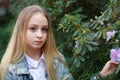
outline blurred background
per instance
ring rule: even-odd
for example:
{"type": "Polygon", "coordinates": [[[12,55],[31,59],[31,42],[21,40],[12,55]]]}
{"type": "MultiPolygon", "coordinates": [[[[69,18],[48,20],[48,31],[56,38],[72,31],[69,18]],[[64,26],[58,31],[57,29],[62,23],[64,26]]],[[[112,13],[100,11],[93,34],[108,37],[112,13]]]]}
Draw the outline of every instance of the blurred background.
{"type": "MultiPolygon", "coordinates": [[[[8,43],[18,15],[20,11],[20,10],[29,5],[37,4],[45,8],[48,12],[51,18],[53,30],[55,34],[56,43],[59,51],[65,56],[67,62],[70,69],[70,71],[75,79],[76,80],[88,80],[93,76],[99,72],[107,61],[110,60],[110,50],[113,48],[119,48],[120,46],[120,0],[0,0],[0,59],[1,59],[4,52],[8,43]],[[107,41],[106,42],[107,36],[106,32],[113,31],[114,29],[117,33],[113,36],[107,41]]],[[[119,72],[118,70],[117,74],[113,74],[112,76],[108,76],[105,80],[115,80],[119,79],[119,72]]],[[[118,69],[119,71],[119,66],[118,69]]]]}

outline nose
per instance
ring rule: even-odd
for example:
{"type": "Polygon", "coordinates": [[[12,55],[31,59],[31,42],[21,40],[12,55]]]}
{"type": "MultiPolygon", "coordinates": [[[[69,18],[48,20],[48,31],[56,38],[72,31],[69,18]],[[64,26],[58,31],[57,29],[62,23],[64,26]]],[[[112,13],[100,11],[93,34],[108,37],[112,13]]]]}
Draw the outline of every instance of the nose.
{"type": "Polygon", "coordinates": [[[41,29],[39,29],[36,34],[37,39],[38,38],[42,38],[42,33],[41,29]]]}

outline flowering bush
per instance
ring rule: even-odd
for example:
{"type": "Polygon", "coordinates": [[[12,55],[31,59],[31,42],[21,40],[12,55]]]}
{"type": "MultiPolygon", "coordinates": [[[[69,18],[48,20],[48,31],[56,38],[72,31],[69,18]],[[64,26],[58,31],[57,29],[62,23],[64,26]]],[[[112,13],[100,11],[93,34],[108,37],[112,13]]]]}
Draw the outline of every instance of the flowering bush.
{"type": "MultiPolygon", "coordinates": [[[[28,5],[35,4],[39,4],[45,7],[50,14],[52,21],[53,30],[55,34],[58,47],[59,51],[63,53],[67,53],[69,54],[64,54],[71,67],[70,67],[73,74],[73,77],[75,77],[75,80],[89,80],[92,74],[96,73],[101,70],[101,69],[104,64],[109,58],[109,52],[111,48],[111,58],[113,61],[116,57],[116,54],[119,54],[118,50],[120,47],[120,41],[119,43],[120,37],[120,0],[100,0],[102,1],[94,0],[81,0],[81,2],[78,1],[80,0],[27,0],[23,1],[17,0],[16,1],[12,0],[13,1],[9,7],[9,12],[11,12],[11,15],[17,17],[17,15],[22,8],[28,5]],[[110,2],[108,3],[107,3],[105,11],[102,10],[103,12],[97,16],[96,11],[99,11],[97,10],[105,7],[101,6],[100,8],[98,4],[96,7],[96,2],[99,3],[105,3],[105,1],[110,2]],[[95,15],[95,19],[90,19],[94,17],[95,15]],[[71,64],[75,64],[72,67],[71,64]],[[83,7],[80,6],[84,5],[83,6],[83,7]]],[[[4,44],[3,41],[7,40],[5,35],[4,37],[5,39],[1,38],[1,43],[4,44]]],[[[117,80],[114,78],[112,79],[106,79],[109,80],[117,80]]],[[[1,29],[1,33],[3,33],[3,29],[1,29]]],[[[0,44],[1,48],[2,47],[4,46],[0,44]]],[[[14,22],[10,22],[11,25],[14,22]]],[[[2,48],[1,51],[3,50],[2,48]]]]}

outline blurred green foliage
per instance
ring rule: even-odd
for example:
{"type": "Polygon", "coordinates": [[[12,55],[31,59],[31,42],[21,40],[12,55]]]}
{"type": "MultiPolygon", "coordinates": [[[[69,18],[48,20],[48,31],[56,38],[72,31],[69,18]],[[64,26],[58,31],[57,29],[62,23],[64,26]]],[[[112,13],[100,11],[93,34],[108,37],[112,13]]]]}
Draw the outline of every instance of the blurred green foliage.
{"type": "Polygon", "coordinates": [[[11,35],[12,29],[14,27],[9,26],[11,25],[8,25],[4,26],[0,26],[0,59],[1,59],[4,52],[8,43],[9,39],[11,35]]]}
{"type": "MultiPolygon", "coordinates": [[[[52,22],[53,30],[55,34],[56,41],[59,51],[63,53],[65,56],[71,72],[75,80],[89,80],[92,76],[100,71],[104,65],[110,58],[109,59],[110,49],[112,48],[116,48],[120,47],[120,20],[120,0],[22,0],[8,1],[9,6],[8,7],[8,11],[11,15],[10,19],[11,21],[6,25],[0,26],[0,38],[1,36],[0,43],[0,58],[4,52],[10,37],[13,28],[19,12],[20,12],[20,10],[29,5],[36,4],[40,5],[45,8],[48,12],[51,18],[52,22]],[[106,39],[106,32],[111,31],[113,30],[117,31],[117,34],[112,39],[107,42],[106,39]]],[[[112,76],[108,76],[105,80],[117,80],[118,76],[116,74],[111,77],[112,76]]]]}

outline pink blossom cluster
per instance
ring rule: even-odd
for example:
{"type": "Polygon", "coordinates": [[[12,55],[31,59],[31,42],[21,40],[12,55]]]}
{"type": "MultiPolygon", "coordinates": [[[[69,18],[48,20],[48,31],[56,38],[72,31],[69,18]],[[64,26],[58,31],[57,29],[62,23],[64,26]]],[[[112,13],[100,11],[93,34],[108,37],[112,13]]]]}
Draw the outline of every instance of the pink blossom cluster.
{"type": "Polygon", "coordinates": [[[116,62],[118,65],[120,62],[120,48],[118,49],[111,49],[110,53],[110,57],[112,61],[116,62]]]}
{"type": "Polygon", "coordinates": [[[114,38],[114,36],[117,31],[113,31],[115,30],[111,31],[108,31],[107,34],[107,40],[105,41],[109,41],[113,36],[114,38]]]}
{"type": "Polygon", "coordinates": [[[79,46],[79,41],[77,41],[79,40],[75,41],[75,48],[78,48],[79,46]]]}

